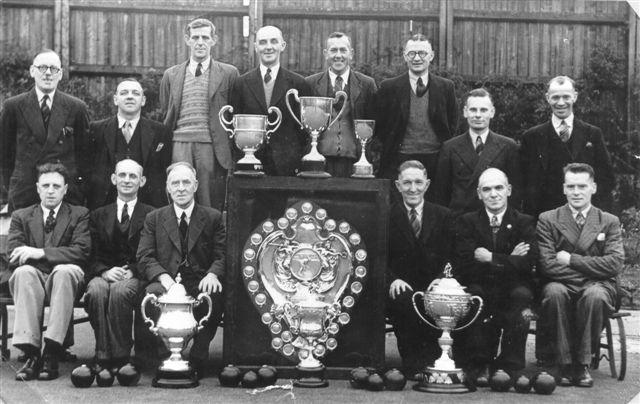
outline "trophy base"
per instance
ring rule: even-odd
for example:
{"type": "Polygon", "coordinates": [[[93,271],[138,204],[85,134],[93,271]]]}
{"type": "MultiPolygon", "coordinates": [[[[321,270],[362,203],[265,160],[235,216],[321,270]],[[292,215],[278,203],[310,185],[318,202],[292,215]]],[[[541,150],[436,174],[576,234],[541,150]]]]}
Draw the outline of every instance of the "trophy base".
{"type": "Polygon", "coordinates": [[[355,178],[365,179],[376,178],[373,174],[373,167],[371,166],[360,166],[356,164],[352,167],[354,168],[353,173],[350,177],[355,178]]]}
{"type": "Polygon", "coordinates": [[[307,178],[330,178],[332,175],[324,171],[325,167],[325,161],[311,160],[302,160],[302,172],[298,173],[298,177],[307,178]]]}
{"type": "Polygon", "coordinates": [[[321,365],[315,368],[303,368],[299,366],[296,366],[297,375],[297,379],[293,383],[294,387],[309,388],[318,388],[327,387],[329,383],[325,378],[325,365],[321,365]]]}
{"type": "Polygon", "coordinates": [[[428,367],[423,374],[423,379],[418,383],[413,386],[414,390],[423,392],[447,394],[459,394],[474,391],[476,390],[465,383],[466,378],[463,369],[445,370],[440,370],[430,367],[428,367]]]}
{"type": "Polygon", "coordinates": [[[264,166],[260,163],[246,163],[238,162],[236,165],[236,171],[234,171],[234,175],[238,176],[251,177],[262,177],[266,174],[262,171],[264,166]]]}
{"type": "Polygon", "coordinates": [[[189,370],[181,371],[168,371],[159,369],[156,375],[152,381],[152,386],[154,387],[178,389],[183,388],[190,388],[197,387],[199,384],[197,377],[194,370],[190,368],[189,370]]]}

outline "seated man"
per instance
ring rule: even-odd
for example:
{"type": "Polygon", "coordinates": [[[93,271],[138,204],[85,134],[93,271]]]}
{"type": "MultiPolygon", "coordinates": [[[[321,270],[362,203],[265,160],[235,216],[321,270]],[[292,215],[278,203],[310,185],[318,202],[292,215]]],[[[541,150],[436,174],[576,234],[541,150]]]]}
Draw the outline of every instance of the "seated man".
{"type": "Polygon", "coordinates": [[[537,257],[535,241],[535,221],[533,217],[520,213],[508,204],[508,199],[511,195],[511,186],[505,173],[496,168],[488,168],[478,178],[477,195],[483,205],[479,210],[462,215],[457,222],[455,236],[456,276],[469,293],[482,297],[484,304],[481,316],[465,331],[458,334],[454,339],[454,350],[457,364],[469,368],[478,386],[488,386],[489,370],[503,369],[510,372],[524,368],[526,342],[531,314],[530,307],[533,299],[532,288],[532,270],[537,257]],[[498,355],[499,344],[502,350],[498,355]]]}
{"type": "Polygon", "coordinates": [[[582,387],[593,387],[593,380],[588,370],[593,354],[597,352],[604,321],[613,310],[616,299],[616,277],[624,261],[624,253],[619,219],[593,206],[590,201],[597,189],[593,167],[583,163],[570,163],[564,167],[564,193],[568,203],[558,208],[542,213],[537,226],[537,234],[540,253],[540,273],[549,281],[543,288],[540,315],[537,325],[537,337],[554,348],[556,364],[560,365],[560,385],[567,386],[572,384],[582,387]]]}
{"type": "MultiPolygon", "coordinates": [[[[218,210],[195,203],[194,196],[198,186],[195,169],[187,162],[176,162],[167,168],[167,190],[172,200],[170,205],[153,211],[147,215],[141,237],[137,254],[140,272],[150,284],[146,288],[146,293],[163,294],[175,283],[174,279],[179,272],[188,295],[195,297],[201,292],[209,294],[213,303],[213,311],[204,328],[195,335],[189,359],[199,377],[202,377],[209,350],[209,345],[214,336],[223,312],[222,281],[225,273],[226,233],[221,214],[218,210]]],[[[206,314],[207,304],[195,307],[194,314],[198,320],[206,314]]]]}
{"type": "Polygon", "coordinates": [[[449,234],[450,213],[448,209],[425,201],[424,196],[430,183],[426,170],[420,161],[410,160],[401,164],[398,169],[398,179],[394,182],[403,199],[392,206],[390,217],[390,228],[389,261],[387,275],[389,285],[388,315],[394,329],[405,375],[411,377],[433,363],[439,357],[441,352],[437,340],[441,333],[422,322],[413,309],[412,296],[415,290],[425,290],[431,281],[442,276],[442,271],[449,258],[450,243],[449,234]]]}
{"type": "Polygon", "coordinates": [[[141,165],[129,158],[117,163],[111,179],[117,190],[117,200],[90,213],[90,223],[93,255],[90,262],[88,278],[92,278],[88,284],[86,295],[86,308],[95,336],[96,374],[103,368],[116,373],[118,369],[129,362],[132,345],[132,331],[133,311],[139,304],[139,296],[143,285],[137,267],[136,254],[141,232],[146,214],[153,210],[152,206],[138,202],[138,189],[146,183],[141,165]]]}
{"type": "Polygon", "coordinates": [[[84,274],[81,266],[85,265],[90,255],[91,243],[89,228],[89,212],[86,208],[71,205],[62,201],[68,189],[69,174],[61,163],[47,163],[38,167],[36,187],[41,203],[14,211],[12,217],[8,238],[10,265],[15,268],[8,284],[16,306],[13,339],[14,346],[25,353],[28,361],[16,372],[16,380],[52,380],[59,376],[58,362],[64,353],[63,343],[73,316],[74,301],[83,284],[84,274]],[[48,301],[50,309],[48,327],[44,334],[44,348],[41,354],[44,307],[48,301]]]}

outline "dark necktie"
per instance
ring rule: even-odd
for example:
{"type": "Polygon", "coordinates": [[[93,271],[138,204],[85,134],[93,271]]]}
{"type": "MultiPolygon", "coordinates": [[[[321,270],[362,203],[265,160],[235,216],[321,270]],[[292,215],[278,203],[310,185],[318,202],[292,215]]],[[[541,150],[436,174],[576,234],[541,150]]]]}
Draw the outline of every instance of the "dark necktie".
{"type": "Polygon", "coordinates": [[[180,233],[181,235],[181,239],[183,242],[187,240],[186,239],[188,234],[188,226],[186,213],[183,210],[180,221],[179,226],[180,233]]]}
{"type": "Polygon", "coordinates": [[[130,217],[128,211],[128,205],[126,202],[123,206],[120,223],[123,225],[125,225],[129,223],[130,217]]]}
{"type": "Polygon", "coordinates": [[[202,75],[202,63],[198,63],[195,74],[195,77],[198,77],[202,75]]]}
{"type": "Polygon", "coordinates": [[[416,211],[413,207],[410,211],[409,217],[411,226],[413,230],[414,235],[418,238],[420,234],[421,228],[421,224],[418,219],[418,216],[416,211]]]}
{"type": "Polygon", "coordinates": [[[421,77],[419,77],[417,81],[416,88],[416,93],[417,97],[422,97],[427,91],[427,87],[424,83],[421,77]]]}
{"type": "Polygon", "coordinates": [[[47,103],[48,99],[49,101],[49,97],[46,93],[42,98],[41,109],[42,117],[45,128],[46,130],[48,127],[49,121],[50,119],[51,111],[47,103]]]}
{"type": "Polygon", "coordinates": [[[579,229],[582,230],[583,227],[586,221],[586,220],[582,212],[579,212],[576,216],[575,221],[576,219],[576,224],[577,224],[579,229]]]}
{"type": "Polygon", "coordinates": [[[45,233],[51,233],[55,227],[56,223],[56,220],[54,216],[54,210],[49,210],[49,213],[46,219],[45,224],[45,233]]]}
{"type": "Polygon", "coordinates": [[[478,135],[476,138],[475,147],[477,153],[479,156],[482,152],[484,148],[484,144],[482,140],[481,136],[478,135]]]}
{"type": "Polygon", "coordinates": [[[490,222],[490,226],[492,231],[492,241],[495,248],[497,233],[499,229],[499,224],[498,219],[496,215],[492,215],[490,222]]]}
{"type": "Polygon", "coordinates": [[[339,75],[337,75],[334,86],[333,91],[334,89],[334,96],[338,91],[342,91],[343,84],[343,80],[341,76],[339,75]]]}
{"type": "Polygon", "coordinates": [[[271,73],[271,69],[269,68],[267,68],[266,73],[264,76],[264,83],[266,84],[270,82],[272,78],[271,73]]]}
{"type": "Polygon", "coordinates": [[[559,135],[562,142],[566,143],[569,139],[571,134],[569,130],[569,127],[564,119],[562,121],[559,127],[559,135]]]}

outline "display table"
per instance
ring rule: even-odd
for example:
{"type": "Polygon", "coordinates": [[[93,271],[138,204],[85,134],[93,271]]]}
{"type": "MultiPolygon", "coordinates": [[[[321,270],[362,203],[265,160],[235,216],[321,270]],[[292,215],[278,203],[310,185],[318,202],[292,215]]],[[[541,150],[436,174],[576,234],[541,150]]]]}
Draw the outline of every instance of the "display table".
{"type": "Polygon", "coordinates": [[[346,378],[349,371],[355,366],[366,366],[380,369],[384,367],[385,331],[385,301],[386,297],[385,276],[388,242],[389,180],[360,180],[340,178],[320,179],[305,179],[293,177],[274,177],[252,178],[232,177],[228,186],[227,247],[227,274],[224,286],[225,294],[224,338],[223,353],[224,364],[233,364],[242,368],[256,368],[264,364],[276,365],[282,378],[293,374],[292,370],[296,364],[272,349],[270,331],[261,323],[259,313],[252,303],[244,285],[241,270],[242,250],[251,232],[267,218],[276,220],[284,215],[286,208],[300,201],[310,201],[325,209],[328,216],[336,220],[345,220],[358,230],[366,246],[369,259],[369,273],[363,292],[353,310],[351,323],[337,334],[338,347],[320,360],[327,366],[327,378],[346,378]]]}

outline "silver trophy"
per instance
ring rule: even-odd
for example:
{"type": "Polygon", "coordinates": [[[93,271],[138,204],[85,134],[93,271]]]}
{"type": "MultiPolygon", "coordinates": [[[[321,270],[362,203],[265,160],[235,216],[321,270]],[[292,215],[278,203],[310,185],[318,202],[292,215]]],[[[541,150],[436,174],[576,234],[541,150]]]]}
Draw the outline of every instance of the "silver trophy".
{"type": "Polygon", "coordinates": [[[354,131],[357,138],[361,144],[361,155],[359,161],[353,164],[353,173],[350,177],[357,178],[374,178],[372,165],[366,158],[365,150],[366,145],[371,139],[374,133],[375,125],[375,120],[354,119],[354,131]]]}

